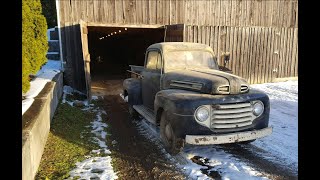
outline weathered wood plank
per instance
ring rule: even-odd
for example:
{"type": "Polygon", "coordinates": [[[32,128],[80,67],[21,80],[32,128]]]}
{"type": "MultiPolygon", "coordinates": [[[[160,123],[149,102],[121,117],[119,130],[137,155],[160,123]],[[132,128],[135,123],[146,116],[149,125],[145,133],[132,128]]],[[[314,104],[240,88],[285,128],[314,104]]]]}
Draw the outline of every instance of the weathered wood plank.
{"type": "Polygon", "coordinates": [[[271,39],[271,33],[270,28],[266,28],[266,45],[265,58],[264,63],[265,69],[264,73],[265,77],[264,75],[264,81],[262,82],[271,82],[270,74],[272,67],[270,59],[270,55],[271,45],[272,44],[271,39]]]}
{"type": "Polygon", "coordinates": [[[252,64],[253,56],[254,46],[255,48],[253,41],[254,43],[254,38],[255,32],[254,34],[255,29],[253,28],[249,28],[249,46],[248,59],[249,60],[248,63],[247,75],[248,73],[247,81],[250,83],[252,83],[252,64]]]}
{"type": "Polygon", "coordinates": [[[240,73],[241,69],[241,63],[242,65],[241,58],[241,51],[242,35],[242,29],[241,27],[237,27],[237,39],[236,54],[236,69],[235,74],[241,76],[240,74],[242,73],[240,73]]]}
{"type": "Polygon", "coordinates": [[[250,72],[250,83],[252,84],[256,83],[255,79],[256,71],[256,67],[258,47],[260,46],[258,46],[259,36],[259,28],[253,28],[253,33],[254,37],[253,42],[254,42],[253,44],[253,48],[251,61],[250,72]]]}
{"type": "Polygon", "coordinates": [[[267,67],[266,62],[268,61],[267,57],[268,43],[268,29],[266,28],[262,28],[264,37],[263,38],[262,44],[263,48],[261,61],[261,70],[259,71],[260,83],[262,83],[266,82],[265,77],[266,79],[267,73],[267,67]]]}
{"type": "Polygon", "coordinates": [[[283,28],[280,28],[280,37],[279,52],[279,56],[278,69],[279,69],[277,78],[281,78],[282,77],[283,69],[283,60],[284,58],[283,57],[285,48],[284,50],[284,42],[285,32],[283,28]]]}
{"type": "Polygon", "coordinates": [[[239,61],[240,59],[239,63],[240,61],[239,68],[239,76],[244,77],[244,68],[245,62],[244,55],[244,51],[243,51],[246,44],[245,43],[245,28],[241,27],[241,30],[239,35],[240,37],[240,49],[238,50],[239,52],[239,61]]]}
{"type": "Polygon", "coordinates": [[[290,73],[291,65],[292,61],[291,56],[292,52],[293,34],[293,28],[289,28],[288,31],[287,42],[287,46],[286,51],[287,49],[286,55],[285,72],[284,77],[288,77],[293,76],[290,73]]]}
{"type": "Polygon", "coordinates": [[[236,67],[238,59],[236,58],[238,58],[236,53],[237,51],[237,39],[238,29],[237,27],[233,27],[232,29],[233,39],[232,44],[233,42],[232,53],[232,58],[233,56],[232,63],[232,70],[235,75],[236,73],[236,67]]]}
{"type": "Polygon", "coordinates": [[[280,72],[279,68],[280,60],[281,42],[281,28],[276,28],[275,31],[275,46],[273,56],[274,54],[274,70],[275,70],[273,74],[273,79],[277,78],[279,75],[279,70],[280,72]]]}
{"type": "Polygon", "coordinates": [[[245,55],[246,63],[245,70],[245,74],[244,78],[248,80],[249,79],[249,75],[250,61],[251,54],[250,53],[252,45],[251,30],[251,28],[247,27],[246,30],[246,38],[247,46],[245,48],[245,55]]]}
{"type": "Polygon", "coordinates": [[[295,28],[296,33],[295,34],[295,40],[296,38],[295,44],[296,48],[295,49],[296,53],[295,54],[295,76],[298,76],[298,51],[299,53],[298,48],[298,43],[299,45],[298,40],[298,28],[295,28]]]}
{"type": "Polygon", "coordinates": [[[235,58],[234,53],[234,48],[233,44],[234,38],[234,27],[230,27],[229,30],[229,46],[227,50],[229,53],[230,51],[230,59],[228,68],[232,70],[233,71],[234,71],[233,66],[235,58]]]}
{"type": "Polygon", "coordinates": [[[202,40],[201,43],[206,44],[206,27],[204,26],[200,27],[202,28],[201,32],[202,30],[201,35],[202,40]]]}
{"type": "Polygon", "coordinates": [[[243,40],[242,53],[241,51],[242,57],[242,63],[243,65],[241,71],[242,69],[242,76],[243,78],[247,78],[247,74],[248,62],[248,56],[247,58],[249,43],[248,34],[249,36],[248,28],[246,27],[244,28],[243,29],[243,34],[242,36],[243,40]]]}
{"type": "Polygon", "coordinates": [[[290,74],[293,76],[297,76],[295,69],[296,69],[296,56],[298,52],[298,47],[297,49],[298,41],[298,28],[294,28],[293,35],[292,53],[291,58],[292,59],[291,68],[290,74]]]}
{"type": "Polygon", "coordinates": [[[263,51],[263,43],[264,33],[262,28],[260,27],[258,27],[258,33],[259,31],[258,35],[259,39],[257,45],[258,45],[258,49],[256,58],[255,75],[255,83],[260,83],[260,79],[261,75],[260,77],[261,73],[260,75],[261,67],[262,63],[261,62],[263,51]]]}

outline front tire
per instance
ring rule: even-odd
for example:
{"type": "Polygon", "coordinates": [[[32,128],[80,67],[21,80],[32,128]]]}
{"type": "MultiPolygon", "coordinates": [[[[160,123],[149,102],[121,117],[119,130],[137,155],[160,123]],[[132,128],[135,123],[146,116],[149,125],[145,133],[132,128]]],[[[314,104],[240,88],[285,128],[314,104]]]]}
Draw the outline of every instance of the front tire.
{"type": "Polygon", "coordinates": [[[160,137],[164,145],[167,152],[173,155],[175,155],[182,151],[184,144],[183,139],[176,137],[173,131],[170,121],[167,120],[165,116],[165,113],[162,113],[160,123],[160,137]]]}
{"type": "MultiPolygon", "coordinates": [[[[139,118],[139,114],[138,113],[133,107],[134,106],[128,103],[128,108],[129,114],[132,119],[138,119],[139,118]]],[[[125,99],[127,96],[128,101],[129,99],[129,93],[126,97],[125,95],[125,99]]]]}
{"type": "Polygon", "coordinates": [[[131,118],[136,119],[140,116],[137,115],[139,115],[137,111],[134,109],[132,105],[129,105],[128,110],[129,108],[129,114],[131,118]]]}
{"type": "Polygon", "coordinates": [[[247,141],[238,142],[241,144],[249,144],[255,141],[256,139],[247,141]]]}

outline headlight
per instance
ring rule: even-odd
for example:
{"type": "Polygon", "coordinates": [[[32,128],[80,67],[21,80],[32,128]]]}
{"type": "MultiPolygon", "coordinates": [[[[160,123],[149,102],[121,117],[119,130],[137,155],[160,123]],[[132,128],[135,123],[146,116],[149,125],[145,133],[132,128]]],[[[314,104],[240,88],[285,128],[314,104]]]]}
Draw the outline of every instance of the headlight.
{"type": "Polygon", "coordinates": [[[260,101],[256,101],[255,103],[254,101],[253,108],[253,113],[255,116],[259,116],[263,113],[264,109],[264,106],[262,102],[260,101]]]}
{"type": "Polygon", "coordinates": [[[199,106],[195,113],[195,116],[198,121],[202,122],[208,119],[209,117],[209,110],[208,108],[204,106],[200,106],[200,108],[199,106]]]}

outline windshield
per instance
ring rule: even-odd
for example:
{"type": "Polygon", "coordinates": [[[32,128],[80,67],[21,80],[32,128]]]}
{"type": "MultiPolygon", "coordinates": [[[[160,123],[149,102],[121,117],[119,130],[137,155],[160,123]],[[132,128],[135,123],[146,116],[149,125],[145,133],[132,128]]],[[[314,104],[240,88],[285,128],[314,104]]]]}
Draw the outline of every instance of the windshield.
{"type": "Polygon", "coordinates": [[[189,51],[175,51],[167,52],[166,55],[165,59],[166,66],[166,70],[171,70],[192,68],[211,69],[218,69],[218,67],[211,53],[206,51],[193,51],[187,50],[189,51]]]}

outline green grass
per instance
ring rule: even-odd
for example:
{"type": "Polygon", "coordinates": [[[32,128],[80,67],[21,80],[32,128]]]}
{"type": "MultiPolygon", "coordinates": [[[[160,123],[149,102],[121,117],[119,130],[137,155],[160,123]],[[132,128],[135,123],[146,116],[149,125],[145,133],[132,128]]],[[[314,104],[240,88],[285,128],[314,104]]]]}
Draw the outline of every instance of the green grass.
{"type": "Polygon", "coordinates": [[[76,162],[80,162],[86,158],[83,156],[90,154],[91,150],[100,148],[95,143],[91,142],[90,138],[94,135],[91,132],[91,123],[95,117],[95,113],[84,111],[78,108],[69,105],[67,103],[63,104],[60,104],[57,109],[51,125],[51,129],[46,144],[40,165],[35,179],[64,179],[69,177],[69,173],[75,166],[76,162]],[[83,138],[80,138],[82,134],[83,138]]]}

